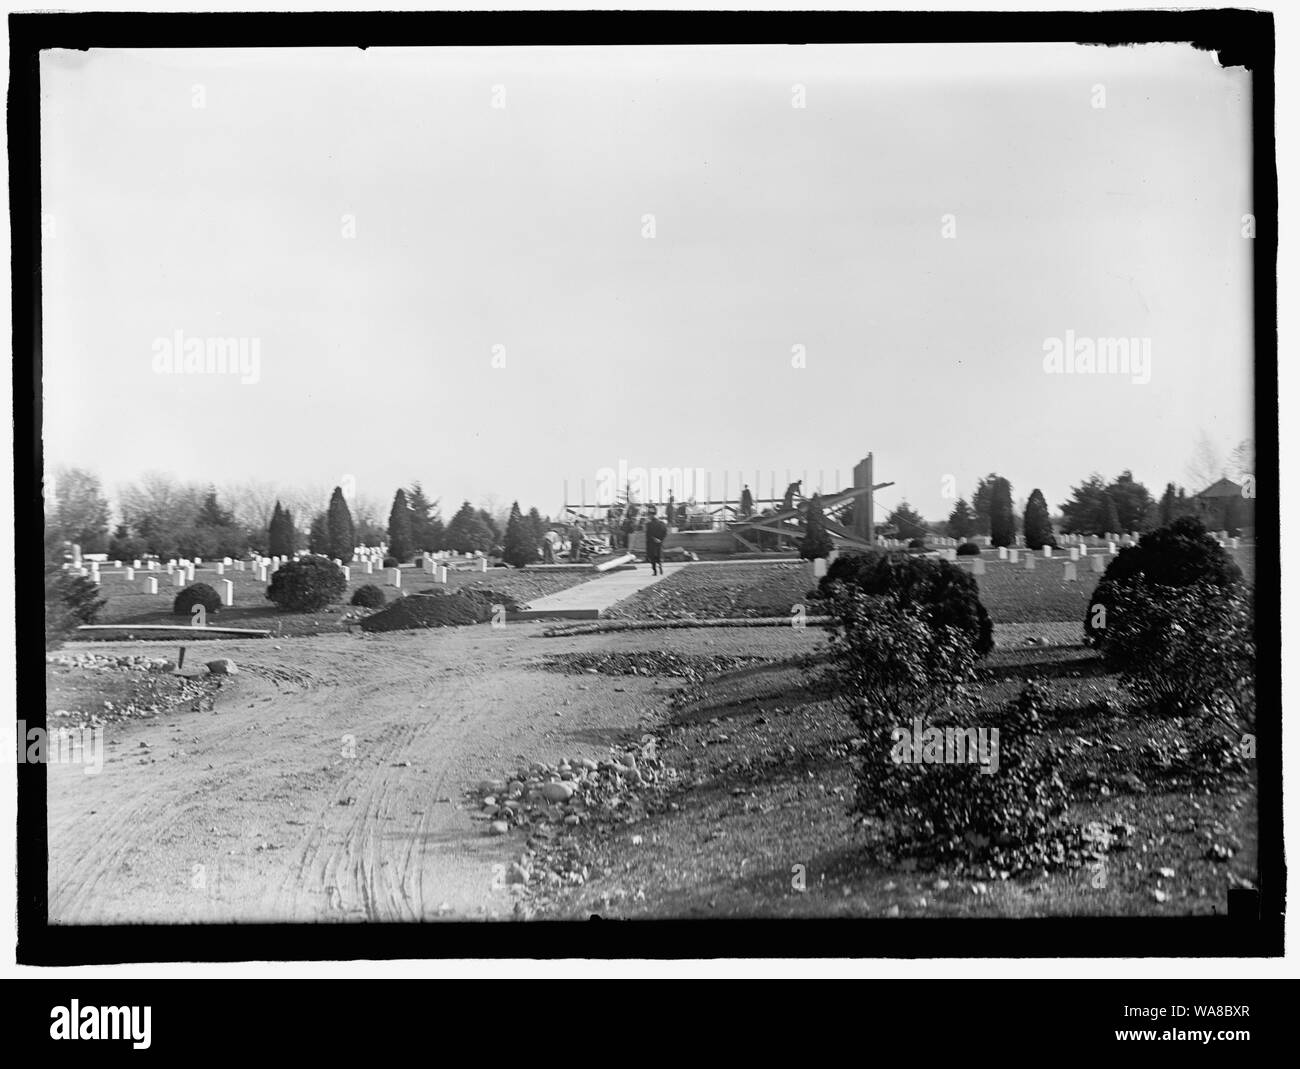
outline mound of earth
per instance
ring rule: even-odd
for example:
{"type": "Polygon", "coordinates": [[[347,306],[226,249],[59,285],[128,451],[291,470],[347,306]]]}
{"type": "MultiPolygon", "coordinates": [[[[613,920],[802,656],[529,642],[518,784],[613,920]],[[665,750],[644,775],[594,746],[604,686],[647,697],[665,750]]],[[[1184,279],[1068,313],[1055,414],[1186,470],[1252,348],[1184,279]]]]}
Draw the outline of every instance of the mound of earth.
{"type": "Polygon", "coordinates": [[[400,598],[386,608],[367,617],[360,622],[361,630],[368,632],[378,632],[476,624],[490,621],[499,606],[510,612],[517,611],[520,607],[516,600],[508,595],[485,589],[466,589],[453,593],[416,594],[400,598]]]}
{"type": "Polygon", "coordinates": [[[713,655],[681,654],[663,651],[645,652],[575,653],[557,655],[547,658],[545,667],[554,671],[611,675],[669,676],[692,679],[724,672],[762,662],[769,658],[745,655],[713,655]]]}

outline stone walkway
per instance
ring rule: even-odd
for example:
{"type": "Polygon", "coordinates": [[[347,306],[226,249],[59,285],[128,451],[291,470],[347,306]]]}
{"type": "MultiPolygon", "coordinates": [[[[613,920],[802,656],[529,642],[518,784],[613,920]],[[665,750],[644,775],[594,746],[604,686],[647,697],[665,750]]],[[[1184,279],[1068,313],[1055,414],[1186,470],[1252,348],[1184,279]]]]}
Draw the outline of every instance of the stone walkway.
{"type": "Polygon", "coordinates": [[[690,563],[664,563],[662,576],[652,574],[649,564],[638,564],[635,569],[615,571],[531,602],[528,609],[509,615],[510,620],[555,619],[569,619],[590,620],[599,618],[612,606],[684,568],[690,563]]]}

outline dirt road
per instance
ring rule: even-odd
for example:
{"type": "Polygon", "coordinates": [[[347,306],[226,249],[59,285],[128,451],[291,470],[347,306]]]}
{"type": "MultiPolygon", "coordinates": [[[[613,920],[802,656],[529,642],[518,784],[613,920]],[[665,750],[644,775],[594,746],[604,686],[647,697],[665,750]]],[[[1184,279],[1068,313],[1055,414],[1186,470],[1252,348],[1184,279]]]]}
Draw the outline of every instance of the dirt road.
{"type": "MultiPolygon", "coordinates": [[[[597,635],[565,639],[541,639],[542,623],[518,623],[497,631],[485,626],[402,634],[202,643],[201,658],[232,657],[241,672],[226,683],[212,712],[178,712],[107,729],[105,763],[97,776],[74,764],[49,765],[50,923],[386,920],[509,918],[513,901],[499,878],[523,845],[517,834],[492,839],[461,801],[466,785],[516,767],[520,761],[600,756],[659,709],[674,679],[560,675],[527,666],[545,655],[580,650],[667,648],[785,655],[816,643],[812,634],[784,630],[597,635]]],[[[162,643],[96,644],[105,654],[163,648],[162,643]]]]}

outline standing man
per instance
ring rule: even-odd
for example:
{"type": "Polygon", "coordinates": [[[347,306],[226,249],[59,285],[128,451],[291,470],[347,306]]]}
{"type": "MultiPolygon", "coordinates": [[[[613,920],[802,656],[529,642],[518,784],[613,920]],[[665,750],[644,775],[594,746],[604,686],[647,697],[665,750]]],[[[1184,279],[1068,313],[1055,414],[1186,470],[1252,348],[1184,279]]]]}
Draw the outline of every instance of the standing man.
{"type": "Polygon", "coordinates": [[[663,575],[662,554],[663,545],[668,533],[668,526],[659,519],[653,507],[649,511],[649,520],[645,526],[646,549],[647,558],[652,567],[652,574],[663,575]]]}

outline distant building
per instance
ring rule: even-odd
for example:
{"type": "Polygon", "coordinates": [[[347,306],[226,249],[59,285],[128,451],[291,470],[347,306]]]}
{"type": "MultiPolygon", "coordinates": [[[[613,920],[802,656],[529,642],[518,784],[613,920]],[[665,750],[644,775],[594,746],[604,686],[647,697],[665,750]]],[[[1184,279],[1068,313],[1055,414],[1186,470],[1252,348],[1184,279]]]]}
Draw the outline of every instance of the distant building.
{"type": "Polygon", "coordinates": [[[1245,527],[1254,528],[1254,500],[1244,495],[1242,485],[1224,477],[1192,496],[1198,514],[1208,529],[1214,531],[1225,530],[1231,533],[1245,527]]]}

